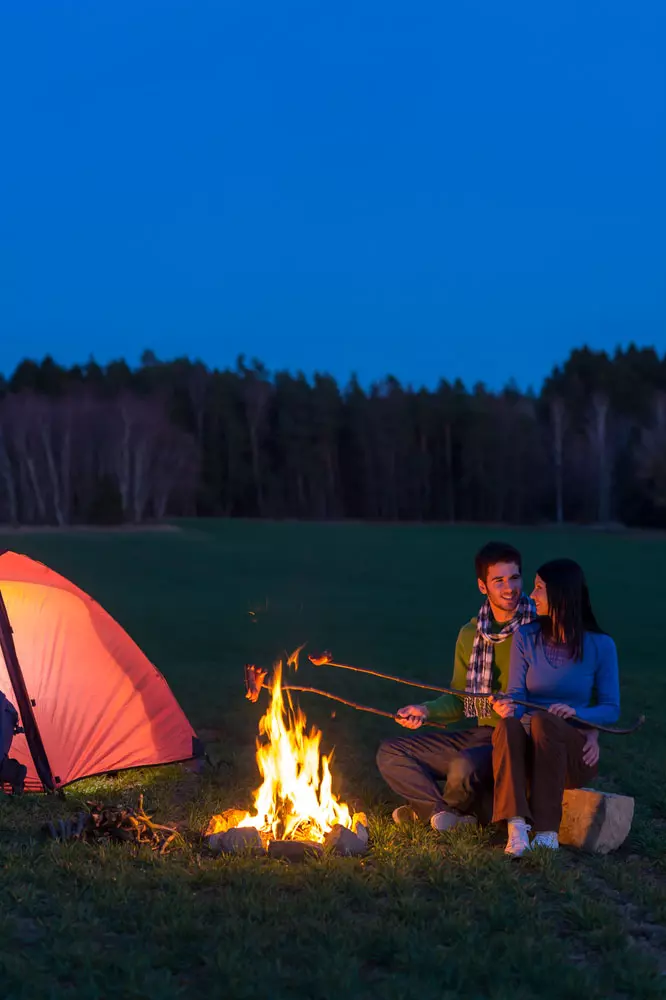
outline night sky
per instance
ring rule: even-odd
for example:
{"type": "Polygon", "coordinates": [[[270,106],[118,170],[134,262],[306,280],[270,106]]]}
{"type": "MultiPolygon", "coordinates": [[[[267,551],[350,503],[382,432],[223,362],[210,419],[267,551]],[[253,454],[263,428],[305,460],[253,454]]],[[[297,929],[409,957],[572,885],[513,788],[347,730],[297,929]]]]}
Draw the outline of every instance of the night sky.
{"type": "Polygon", "coordinates": [[[0,160],[0,372],[9,373],[21,358],[52,355],[63,364],[124,357],[134,365],[145,347],[165,359],[186,354],[217,366],[233,365],[239,353],[261,358],[272,370],[330,371],[344,382],[355,371],[364,383],[390,373],[407,383],[432,385],[442,376],[499,387],[513,375],[522,387],[535,386],[574,345],[611,349],[632,341],[666,351],[666,5],[663,0],[537,3],[529,0],[410,3],[381,0],[323,3],[312,0],[0,0],[0,66],[2,149],[0,160]]]}

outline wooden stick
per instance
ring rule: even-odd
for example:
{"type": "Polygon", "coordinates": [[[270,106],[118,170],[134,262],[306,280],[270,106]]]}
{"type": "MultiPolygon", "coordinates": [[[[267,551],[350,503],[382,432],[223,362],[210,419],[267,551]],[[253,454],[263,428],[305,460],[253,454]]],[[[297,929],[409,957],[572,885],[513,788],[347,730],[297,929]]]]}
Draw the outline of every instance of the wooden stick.
{"type": "MultiPolygon", "coordinates": [[[[357,710],[385,717],[396,721],[396,717],[394,713],[368,706],[363,705],[319,689],[305,686],[287,685],[281,685],[281,690],[286,691],[294,691],[312,693],[341,703],[357,710]]],[[[444,724],[426,721],[423,725],[429,725],[436,728],[445,729],[447,728],[444,724]]],[[[273,689],[267,685],[264,685],[270,690],[273,689]]]]}
{"type": "Polygon", "coordinates": [[[450,694],[461,694],[453,689],[425,683],[393,675],[383,673],[365,668],[360,668],[355,666],[333,662],[328,653],[325,653],[318,657],[309,656],[308,659],[316,666],[329,666],[352,671],[384,679],[425,690],[429,690],[441,693],[450,694]]]}
{"type": "MultiPolygon", "coordinates": [[[[425,690],[429,690],[462,698],[482,698],[486,696],[456,689],[428,684],[397,676],[357,667],[332,661],[330,653],[325,653],[318,657],[308,656],[309,660],[316,666],[331,666],[373,676],[425,690]]],[[[636,731],[645,722],[645,716],[641,715],[631,727],[625,728],[609,727],[572,716],[569,721],[576,722],[584,727],[615,735],[627,735],[636,731]]],[[[515,704],[528,708],[534,711],[545,711],[544,706],[531,702],[513,698],[509,699],[515,704]]],[[[503,691],[492,694],[496,698],[508,697],[503,691]]]]}
{"type": "MultiPolygon", "coordinates": [[[[642,726],[645,721],[645,715],[642,713],[630,727],[622,728],[607,726],[582,719],[575,715],[565,721],[575,722],[582,726],[610,734],[615,735],[627,735],[633,733],[642,726]]],[[[542,705],[538,705],[535,703],[515,698],[504,693],[499,693],[493,696],[499,699],[505,699],[510,701],[515,704],[525,707],[534,711],[549,711],[542,705]]]]}

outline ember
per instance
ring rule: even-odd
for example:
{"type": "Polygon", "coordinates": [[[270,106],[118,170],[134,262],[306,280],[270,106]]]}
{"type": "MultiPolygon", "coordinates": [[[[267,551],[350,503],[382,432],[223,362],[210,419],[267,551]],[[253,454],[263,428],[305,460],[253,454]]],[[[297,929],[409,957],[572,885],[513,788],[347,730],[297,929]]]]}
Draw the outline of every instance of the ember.
{"type": "MultiPolygon", "coordinates": [[[[354,829],[368,824],[362,814],[352,817],[348,806],[333,793],[330,766],[333,754],[327,756],[320,753],[321,732],[314,726],[307,732],[307,719],[298,705],[293,705],[289,691],[284,691],[282,684],[282,663],[277,663],[273,672],[270,703],[267,711],[260,721],[256,760],[263,782],[256,792],[253,812],[241,814],[236,810],[213,816],[206,831],[206,836],[216,835],[232,828],[256,828],[264,844],[278,840],[305,841],[322,844],[334,828],[354,829]]],[[[288,659],[288,666],[298,667],[298,651],[288,659]]]]}

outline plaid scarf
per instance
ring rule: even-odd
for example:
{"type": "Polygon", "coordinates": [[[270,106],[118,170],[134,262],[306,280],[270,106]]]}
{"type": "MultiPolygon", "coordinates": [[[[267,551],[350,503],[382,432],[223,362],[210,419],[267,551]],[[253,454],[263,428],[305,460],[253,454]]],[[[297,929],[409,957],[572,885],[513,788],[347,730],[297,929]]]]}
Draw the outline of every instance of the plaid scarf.
{"type": "Polygon", "coordinates": [[[532,600],[527,595],[522,594],[512,619],[506,622],[498,633],[491,633],[492,616],[489,602],[487,598],[478,613],[476,631],[467,672],[466,690],[477,697],[464,698],[465,717],[488,717],[492,710],[487,698],[492,692],[493,645],[504,641],[516,632],[519,627],[536,619],[536,609],[532,600]]]}

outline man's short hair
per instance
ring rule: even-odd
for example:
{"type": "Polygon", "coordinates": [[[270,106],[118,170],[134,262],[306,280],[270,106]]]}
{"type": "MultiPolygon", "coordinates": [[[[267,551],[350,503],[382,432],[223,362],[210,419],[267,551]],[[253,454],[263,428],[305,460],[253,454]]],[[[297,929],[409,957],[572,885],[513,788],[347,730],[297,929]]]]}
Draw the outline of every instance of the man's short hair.
{"type": "Polygon", "coordinates": [[[475,557],[475,566],[477,577],[485,583],[490,566],[500,563],[516,563],[522,574],[522,557],[519,551],[512,545],[502,542],[489,542],[478,551],[475,557]]]}

